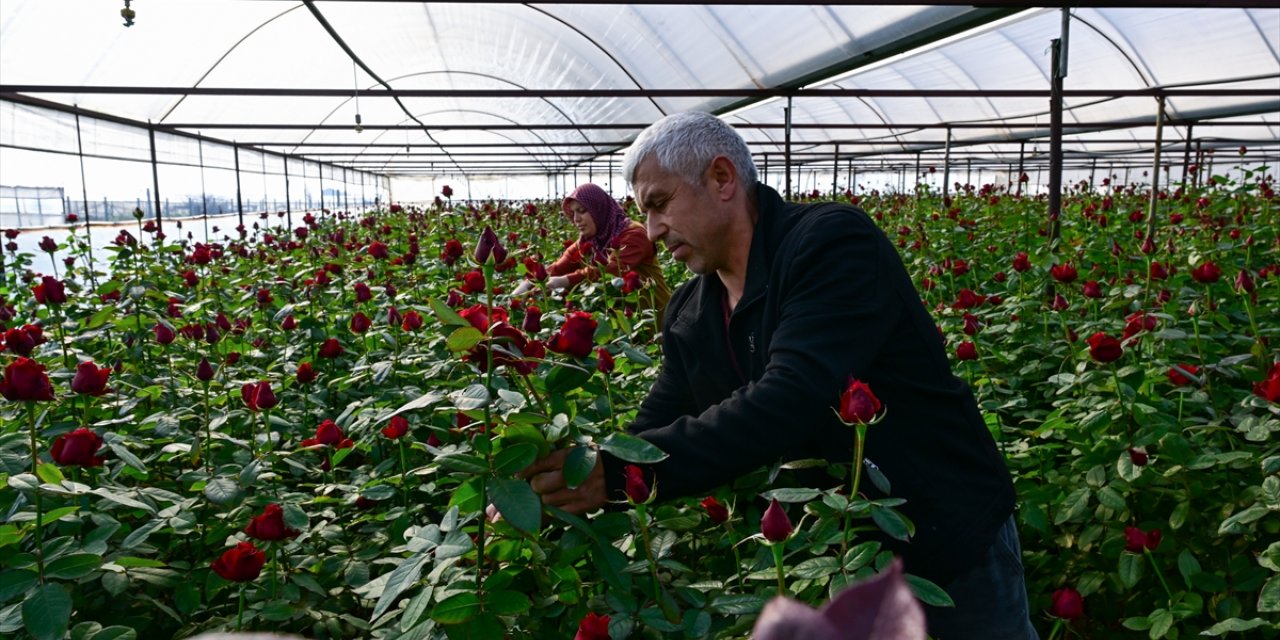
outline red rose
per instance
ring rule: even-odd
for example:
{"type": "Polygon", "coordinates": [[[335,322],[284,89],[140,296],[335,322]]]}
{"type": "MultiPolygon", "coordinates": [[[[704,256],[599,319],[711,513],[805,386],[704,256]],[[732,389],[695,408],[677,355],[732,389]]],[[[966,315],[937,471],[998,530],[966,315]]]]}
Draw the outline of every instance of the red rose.
{"type": "Polygon", "coordinates": [[[776,543],[785,541],[793,531],[793,525],[776,499],[772,499],[770,504],[763,516],[761,522],[761,532],[768,541],[776,543]]]}
{"type": "Polygon", "coordinates": [[[354,289],[357,302],[364,302],[370,300],[372,296],[371,290],[366,283],[361,282],[354,285],[354,289]]]}
{"type": "Polygon", "coordinates": [[[273,297],[269,289],[264,288],[257,290],[256,299],[258,304],[264,306],[271,304],[273,301],[273,297]]]}
{"type": "Polygon", "coordinates": [[[172,343],[175,339],[176,335],[172,328],[165,324],[161,323],[157,323],[153,328],[156,342],[162,345],[167,345],[172,343]]]}
{"type": "Polygon", "coordinates": [[[1146,532],[1136,527],[1126,527],[1124,533],[1126,540],[1125,550],[1134,553],[1142,553],[1144,549],[1154,551],[1159,545],[1161,541],[1161,529],[1154,529],[1146,532]]]}
{"type": "Polygon", "coordinates": [[[1084,283],[1083,288],[1083,295],[1088,298],[1096,299],[1104,297],[1100,284],[1094,280],[1089,280],[1084,283]]]}
{"type": "Polygon", "coordinates": [[[623,281],[622,291],[629,294],[642,288],[643,284],[641,277],[636,271],[629,271],[622,277],[623,281]]]}
{"type": "Polygon", "coordinates": [[[726,506],[719,502],[713,497],[710,496],[703,499],[700,504],[706,510],[708,517],[713,524],[721,524],[728,520],[730,514],[726,506]]]}
{"type": "Polygon", "coordinates": [[[1255,395],[1273,403],[1280,403],[1280,363],[1275,363],[1270,371],[1267,378],[1259,382],[1254,384],[1253,391],[1255,395]]]}
{"type": "Polygon", "coordinates": [[[1234,282],[1234,289],[1239,293],[1253,293],[1255,290],[1255,284],[1248,270],[1241,270],[1238,274],[1234,282]]]}
{"type": "Polygon", "coordinates": [[[1031,267],[1028,254],[1025,252],[1018,252],[1012,262],[1012,268],[1019,273],[1029,270],[1031,267]]]}
{"type": "Polygon", "coordinates": [[[580,622],[579,627],[574,637],[574,640],[611,640],[608,627],[610,619],[608,615],[598,615],[593,612],[588,612],[580,622]]]}
{"type": "Polygon", "coordinates": [[[403,319],[396,307],[392,306],[387,309],[387,322],[388,326],[393,327],[400,325],[403,319]]]}
{"type": "Polygon", "coordinates": [[[350,330],[354,333],[360,334],[365,332],[370,328],[372,323],[370,318],[362,312],[356,312],[350,321],[350,330]]]}
{"type": "Polygon", "coordinates": [[[604,346],[597,348],[597,362],[596,367],[598,371],[606,375],[612,372],[615,367],[615,360],[604,346]]]}
{"type": "Polygon", "coordinates": [[[485,279],[483,273],[477,270],[472,270],[465,275],[463,281],[463,293],[477,293],[485,291],[485,279]]]}
{"type": "Polygon", "coordinates": [[[344,350],[336,338],[329,338],[323,343],[318,352],[319,357],[326,358],[336,358],[343,354],[344,350]]]}
{"type": "Polygon", "coordinates": [[[851,377],[848,386],[841,396],[838,412],[841,420],[849,424],[865,424],[871,422],[881,410],[882,406],[880,401],[866,384],[851,377]]]}
{"type": "Polygon", "coordinates": [[[957,347],[956,351],[957,359],[962,361],[969,360],[974,360],[978,359],[978,355],[975,344],[971,341],[964,341],[957,347]]]}
{"type": "Polygon", "coordinates": [[[979,332],[981,325],[979,319],[974,315],[966,312],[963,316],[963,321],[964,323],[962,331],[968,336],[972,336],[979,332]]]}
{"type": "Polygon", "coordinates": [[[1140,311],[1132,314],[1126,318],[1126,324],[1122,336],[1122,340],[1127,340],[1133,336],[1143,331],[1153,331],[1158,325],[1158,320],[1155,316],[1148,314],[1144,311],[1140,311]]]}
{"type": "Polygon", "coordinates": [[[442,187],[441,193],[445,198],[449,198],[453,195],[453,191],[450,186],[446,185],[442,187]]]}
{"type": "Polygon", "coordinates": [[[0,394],[12,401],[55,401],[54,391],[49,378],[43,365],[26,357],[20,357],[5,367],[3,379],[0,379],[0,394]]]}
{"type": "Polygon", "coordinates": [[[526,308],[521,328],[526,332],[532,334],[541,331],[541,312],[539,308],[531,305],[526,308]]]}
{"type": "Polygon", "coordinates": [[[1222,272],[1221,268],[1213,262],[1205,262],[1192,270],[1191,274],[1194,280],[1201,283],[1207,284],[1216,282],[1220,279],[1222,272]]]}
{"type": "Polygon", "coordinates": [[[1119,359],[1123,354],[1123,348],[1119,340],[1111,337],[1102,332],[1097,332],[1088,338],[1086,342],[1090,345],[1090,356],[1096,361],[1102,363],[1109,363],[1119,359]]]}
{"type": "Polygon", "coordinates": [[[257,578],[266,561],[265,554],[250,542],[241,542],[237,546],[227,550],[216,560],[212,564],[213,571],[226,580],[237,582],[244,582],[251,581],[257,578]]]}
{"type": "Polygon", "coordinates": [[[100,396],[106,392],[106,385],[111,371],[110,367],[98,368],[92,361],[80,363],[71,384],[72,391],[84,395],[100,396]]]}
{"type": "Polygon", "coordinates": [[[389,255],[387,244],[377,241],[373,241],[367,249],[367,254],[376,259],[386,259],[389,255]]]}
{"type": "Polygon", "coordinates": [[[588,312],[575,311],[570,313],[565,322],[560,329],[552,338],[548,346],[550,350],[580,358],[585,357],[590,354],[594,340],[594,333],[597,327],[597,323],[588,312]]]}
{"type": "Polygon", "coordinates": [[[476,329],[482,332],[487,331],[489,326],[488,310],[484,304],[476,304],[459,312],[459,316],[466,320],[476,329]]]}
{"type": "Polygon", "coordinates": [[[243,532],[254,539],[265,541],[275,541],[298,536],[300,532],[286,526],[283,517],[283,509],[279,504],[271,503],[266,506],[262,514],[253,517],[243,532]]]}
{"type": "Polygon", "coordinates": [[[38,245],[41,250],[51,253],[55,252],[57,249],[57,243],[50,236],[43,236],[38,245]]]}
{"type": "Polygon", "coordinates": [[[1147,466],[1148,461],[1148,455],[1145,450],[1138,448],[1130,447],[1128,451],[1133,465],[1139,467],[1147,466]]]}
{"type": "Polygon", "coordinates": [[[411,310],[406,312],[401,323],[401,329],[405,331],[415,331],[419,329],[423,326],[423,318],[417,311],[411,310]]]}
{"type": "Polygon", "coordinates": [[[1157,261],[1153,261],[1149,267],[1149,275],[1152,280],[1163,280],[1167,279],[1169,275],[1168,271],[1164,265],[1157,261]]]}
{"type": "Polygon", "coordinates": [[[281,324],[281,328],[286,331],[292,331],[296,328],[297,324],[295,317],[291,314],[285,317],[281,324]]]}
{"type": "Polygon", "coordinates": [[[1167,376],[1170,382],[1176,386],[1185,386],[1191,384],[1193,381],[1184,374],[1189,374],[1193,376],[1198,374],[1199,368],[1195,365],[1187,364],[1183,363],[1171,368],[1167,371],[1167,376]]]}
{"type": "Polygon", "coordinates": [[[50,276],[43,276],[40,283],[33,288],[33,293],[37,303],[49,305],[60,304],[67,302],[64,283],[50,276]]]}
{"type": "Polygon", "coordinates": [[[455,261],[464,254],[464,247],[457,239],[451,239],[446,242],[445,246],[440,255],[441,260],[447,265],[453,265],[455,261]]]}
{"type": "Polygon", "coordinates": [[[635,503],[643,503],[648,500],[651,494],[650,488],[646,481],[644,471],[639,467],[630,463],[624,468],[625,476],[625,490],[630,500],[635,503]]]}
{"type": "Polygon", "coordinates": [[[276,406],[279,403],[272,389],[269,381],[262,381],[258,383],[247,383],[242,386],[241,393],[242,400],[249,409],[253,411],[268,410],[276,406]]]}
{"type": "Polygon", "coordinates": [[[1077,590],[1068,587],[1056,590],[1052,593],[1051,606],[1049,612],[1052,616],[1069,621],[1079,618],[1083,615],[1083,598],[1077,590]]]}
{"type": "Polygon", "coordinates": [[[21,327],[7,330],[3,336],[3,341],[9,350],[20,356],[29,356],[36,346],[45,342],[42,329],[36,325],[28,324],[21,327]]]}
{"type": "Polygon", "coordinates": [[[312,382],[316,379],[317,375],[314,371],[310,362],[302,362],[297,366],[296,377],[297,381],[302,384],[308,384],[312,382]]]}
{"type": "Polygon", "coordinates": [[[1058,265],[1054,265],[1050,270],[1051,275],[1054,280],[1063,283],[1069,283],[1073,282],[1077,279],[1078,275],[1076,268],[1068,263],[1058,265]]]}
{"type": "Polygon", "coordinates": [[[336,425],[332,420],[326,419],[316,427],[316,434],[314,438],[304,439],[301,444],[305,447],[320,445],[332,446],[342,444],[345,438],[341,428],[336,425]]]}
{"type": "Polygon", "coordinates": [[[504,262],[507,258],[508,253],[501,243],[497,235],[490,226],[486,225],[477,243],[474,255],[476,263],[481,264],[485,264],[492,256],[494,264],[498,264],[504,262]]]}
{"type": "Polygon", "coordinates": [[[389,424],[380,431],[384,436],[390,439],[398,439],[406,435],[409,430],[409,423],[403,416],[397,415],[392,417],[389,424]]]}
{"type": "Polygon", "coordinates": [[[70,432],[59,435],[53,442],[50,453],[54,461],[63,466],[97,467],[103,465],[103,459],[94,455],[103,443],[103,439],[93,430],[82,427],[70,432]]]}

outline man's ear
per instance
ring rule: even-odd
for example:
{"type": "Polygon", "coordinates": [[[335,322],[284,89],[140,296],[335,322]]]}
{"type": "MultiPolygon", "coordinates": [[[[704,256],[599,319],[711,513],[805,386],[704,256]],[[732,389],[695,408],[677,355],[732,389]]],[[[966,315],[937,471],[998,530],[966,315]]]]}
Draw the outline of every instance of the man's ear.
{"type": "Polygon", "coordinates": [[[725,156],[721,155],[714,158],[711,162],[706,175],[708,188],[722,201],[728,201],[734,197],[739,185],[736,169],[732,162],[725,156]]]}

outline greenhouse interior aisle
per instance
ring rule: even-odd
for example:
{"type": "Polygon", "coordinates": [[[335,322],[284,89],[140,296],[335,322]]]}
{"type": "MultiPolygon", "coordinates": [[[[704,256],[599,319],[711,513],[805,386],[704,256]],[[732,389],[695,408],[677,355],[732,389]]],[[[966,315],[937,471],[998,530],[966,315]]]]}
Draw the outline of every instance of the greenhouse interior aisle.
{"type": "MultiPolygon", "coordinates": [[[[938,529],[979,515],[936,498],[955,488],[931,481],[977,463],[901,464],[964,437],[897,418],[939,408],[942,396],[895,394],[899,378],[873,368],[842,375],[817,407],[756,407],[781,421],[764,431],[746,422],[693,466],[654,443],[678,431],[696,442],[785,376],[795,387],[820,375],[790,364],[781,337],[821,313],[848,320],[861,295],[779,315],[779,332],[765,332],[726,270],[696,277],[690,227],[662,236],[668,211],[628,178],[627,152],[650,125],[681,112],[711,113],[742,137],[758,178],[749,211],[832,202],[862,209],[900,259],[941,340],[929,346],[976,400],[975,431],[1012,478],[1014,518],[987,554],[1025,580],[1028,621],[1040,638],[1280,638],[1280,92],[1280,8],[1273,2],[894,4],[463,3],[396,0],[0,0],[0,540],[0,635],[41,639],[207,638],[251,630],[317,638],[922,638],[939,636],[947,610],[970,611],[965,576],[923,559],[938,529]],[[724,348],[688,356],[693,291],[722,291],[724,348]],[[560,510],[542,465],[552,465],[566,495],[613,491],[605,509],[560,510]],[[840,445],[818,445],[818,421],[837,423],[840,445]],[[685,408],[644,434],[664,406],[685,408]],[[737,378],[716,383],[715,361],[737,378]]],[[[881,362],[878,338],[849,331],[859,362],[881,362]]],[[[783,270],[748,243],[757,292],[759,273],[783,270]]],[[[828,264],[842,269],[865,256],[853,246],[828,264]]],[[[976,623],[941,640],[994,634],[976,623]]]]}

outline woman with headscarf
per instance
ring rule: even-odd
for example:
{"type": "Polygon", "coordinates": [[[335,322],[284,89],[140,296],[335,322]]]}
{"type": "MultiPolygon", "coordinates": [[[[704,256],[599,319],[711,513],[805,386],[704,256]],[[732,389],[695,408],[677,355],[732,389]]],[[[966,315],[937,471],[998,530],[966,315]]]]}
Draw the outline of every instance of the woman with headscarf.
{"type": "MultiPolygon", "coordinates": [[[[547,268],[549,288],[556,289],[575,286],[584,281],[594,281],[600,277],[602,271],[625,278],[630,271],[639,275],[639,300],[647,306],[661,310],[669,299],[670,292],[656,259],[656,247],[648,238],[644,226],[628,218],[618,202],[596,184],[586,183],[576,188],[562,203],[562,211],[579,231],[579,239],[568,246],[560,258],[547,268]]],[[[532,288],[533,282],[525,281],[513,292],[519,296],[532,288]]],[[[636,284],[629,282],[623,287],[634,289],[636,284]]]]}

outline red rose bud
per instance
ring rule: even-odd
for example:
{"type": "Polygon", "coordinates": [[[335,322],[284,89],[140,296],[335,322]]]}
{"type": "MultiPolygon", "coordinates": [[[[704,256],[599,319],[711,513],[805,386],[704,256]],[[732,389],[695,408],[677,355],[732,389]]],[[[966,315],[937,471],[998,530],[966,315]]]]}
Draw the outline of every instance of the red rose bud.
{"type": "Polygon", "coordinates": [[[1254,384],[1253,391],[1255,395],[1268,401],[1274,403],[1280,403],[1280,363],[1274,363],[1267,377],[1263,380],[1254,384]]]}
{"type": "Polygon", "coordinates": [[[1156,248],[1152,236],[1146,236],[1143,241],[1140,247],[1140,251],[1145,255],[1149,255],[1155,252],[1156,248]]]}
{"type": "Polygon", "coordinates": [[[445,198],[449,198],[453,195],[453,191],[450,186],[444,185],[442,188],[441,193],[445,198]]]}
{"type": "Polygon", "coordinates": [[[647,502],[650,496],[650,489],[645,479],[644,471],[639,467],[630,463],[624,468],[625,478],[625,491],[630,501],[637,504],[647,502]]]}
{"type": "Polygon", "coordinates": [[[155,341],[162,345],[167,345],[172,343],[176,337],[174,330],[167,325],[158,322],[153,328],[153,332],[155,336],[155,341]]]}
{"type": "Polygon", "coordinates": [[[579,358],[583,358],[590,354],[594,341],[594,333],[598,324],[589,313],[581,311],[575,311],[570,313],[564,324],[552,338],[548,346],[550,350],[579,358]]]}
{"type": "Polygon", "coordinates": [[[389,255],[387,244],[377,241],[373,241],[367,249],[367,254],[376,259],[386,259],[389,255]]]}
{"type": "Polygon", "coordinates": [[[1090,356],[1096,361],[1102,363],[1109,363],[1119,359],[1123,354],[1123,348],[1119,340],[1108,336],[1102,332],[1097,332],[1088,338],[1086,342],[1090,345],[1090,356]]]}
{"type": "Polygon", "coordinates": [[[596,367],[598,371],[606,375],[612,372],[615,367],[615,361],[611,355],[605,347],[597,347],[597,362],[596,367]]]}
{"type": "Polygon", "coordinates": [[[296,379],[300,384],[308,384],[312,382],[316,379],[317,375],[314,371],[310,362],[303,362],[297,366],[296,379]]]}
{"type": "Polygon", "coordinates": [[[1031,267],[1028,254],[1025,252],[1018,252],[1012,262],[1012,268],[1016,271],[1020,273],[1024,272],[1030,269],[1031,267]]]}
{"type": "Polygon", "coordinates": [[[1255,290],[1255,284],[1248,270],[1241,270],[1238,274],[1234,282],[1234,289],[1239,293],[1253,293],[1255,290]]]}
{"type": "Polygon", "coordinates": [[[1088,298],[1095,299],[1103,298],[1103,293],[1100,284],[1094,280],[1089,280],[1084,283],[1083,288],[1083,295],[1088,298]]]}
{"type": "Polygon", "coordinates": [[[266,506],[262,514],[253,517],[244,530],[245,534],[255,539],[265,541],[276,541],[298,536],[300,532],[286,526],[283,517],[283,509],[279,504],[271,503],[266,506]]]}
{"type": "Polygon", "coordinates": [[[326,358],[336,358],[343,354],[344,350],[336,338],[329,338],[323,343],[318,352],[319,357],[326,358]]]}
{"type": "Polygon", "coordinates": [[[474,255],[475,261],[479,264],[485,264],[492,257],[495,264],[501,263],[505,261],[507,257],[507,251],[502,245],[500,240],[497,235],[490,226],[486,225],[477,243],[474,255]]]}
{"type": "Polygon", "coordinates": [[[345,437],[341,429],[331,419],[326,419],[316,427],[316,434],[314,438],[304,439],[301,444],[304,447],[319,445],[333,446],[343,444],[345,437]]]}
{"type": "Polygon", "coordinates": [[[247,383],[242,386],[241,393],[242,402],[252,411],[269,410],[277,405],[278,401],[268,381],[262,381],[258,383],[247,383]]]}
{"type": "Polygon", "coordinates": [[[643,284],[641,277],[636,271],[629,271],[622,277],[623,281],[622,292],[629,294],[642,288],[643,284]]]}
{"type": "Polygon", "coordinates": [[[962,361],[969,360],[974,360],[978,359],[978,355],[975,344],[970,341],[964,341],[957,347],[956,351],[957,359],[962,361]]]}
{"type": "Polygon", "coordinates": [[[103,443],[103,439],[91,429],[82,427],[70,432],[59,435],[53,442],[50,453],[54,461],[60,465],[67,466],[98,467],[103,464],[103,459],[94,455],[103,443]]]}
{"type": "Polygon", "coordinates": [[[1049,615],[1068,621],[1083,617],[1083,598],[1079,592],[1073,588],[1064,588],[1053,591],[1049,615]]]}
{"type": "Polygon", "coordinates": [[[880,411],[882,406],[880,401],[866,384],[851,377],[848,386],[841,396],[838,412],[841,420],[848,424],[865,424],[871,422],[880,411]]]}
{"type": "Polygon", "coordinates": [[[106,391],[106,385],[111,372],[111,367],[99,368],[91,361],[80,363],[71,384],[71,390],[78,394],[98,396],[103,395],[106,391]]]}
{"type": "Polygon", "coordinates": [[[1148,461],[1148,455],[1146,451],[1140,448],[1129,447],[1128,451],[1132,464],[1138,467],[1143,467],[1147,465],[1148,461]]]}
{"type": "Polygon", "coordinates": [[[409,430],[409,422],[402,416],[398,415],[391,418],[389,424],[380,431],[384,436],[390,439],[398,439],[406,435],[409,430]]]}
{"type": "Polygon", "coordinates": [[[201,381],[206,382],[214,378],[215,372],[212,366],[206,358],[202,358],[197,368],[196,374],[196,378],[201,381]]]}
{"type": "Polygon", "coordinates": [[[453,265],[455,261],[464,254],[464,247],[457,239],[451,239],[446,242],[445,247],[442,251],[440,256],[442,261],[449,265],[453,265]]]}
{"type": "Polygon", "coordinates": [[[236,582],[248,582],[257,578],[266,562],[265,554],[250,542],[241,542],[237,546],[227,550],[217,559],[213,562],[211,567],[216,574],[229,581],[236,582]]]}
{"type": "Polygon", "coordinates": [[[20,356],[29,356],[36,346],[43,342],[43,332],[36,325],[25,325],[24,327],[9,329],[3,333],[3,344],[11,351],[20,356]]]}
{"type": "Polygon", "coordinates": [[[1171,368],[1167,371],[1167,376],[1170,383],[1176,386],[1185,386],[1191,384],[1192,380],[1185,375],[1188,374],[1194,376],[1198,374],[1200,368],[1195,365],[1187,364],[1183,363],[1171,368]]]}
{"type": "Polygon", "coordinates": [[[258,304],[264,306],[271,304],[273,301],[273,297],[269,289],[264,288],[257,290],[256,299],[258,304]]]}
{"type": "Polygon", "coordinates": [[[25,357],[20,357],[5,367],[3,379],[0,379],[0,394],[10,401],[52,401],[56,399],[44,365],[25,357]]]}
{"type": "Polygon", "coordinates": [[[532,334],[541,331],[541,312],[539,308],[531,305],[526,308],[521,328],[524,332],[532,334]]]}
{"type": "Polygon", "coordinates": [[[350,330],[355,333],[360,334],[365,332],[370,328],[372,323],[371,319],[362,312],[358,312],[350,319],[350,330]]]}
{"type": "Polygon", "coordinates": [[[727,521],[730,515],[726,506],[719,502],[713,497],[710,496],[703,499],[699,504],[706,510],[709,520],[714,524],[721,524],[727,521]]]}
{"type": "Polygon", "coordinates": [[[1193,279],[1201,283],[1207,284],[1216,282],[1220,279],[1222,272],[1221,268],[1213,262],[1205,262],[1192,270],[1191,274],[1193,279]]]}
{"type": "Polygon", "coordinates": [[[1155,529],[1146,532],[1136,527],[1126,527],[1124,533],[1126,540],[1125,550],[1134,553],[1142,553],[1144,549],[1154,551],[1159,545],[1161,541],[1161,529],[1155,529]]]}
{"type": "Polygon", "coordinates": [[[361,282],[354,285],[354,289],[357,302],[364,302],[369,300],[373,297],[371,290],[366,283],[361,282]]]}
{"type": "Polygon", "coordinates": [[[476,304],[459,312],[459,316],[469,322],[471,326],[483,333],[487,331],[489,326],[488,310],[484,304],[476,304]]]}
{"type": "Polygon", "coordinates": [[[775,543],[783,542],[789,537],[793,530],[793,526],[782,507],[776,499],[772,499],[770,504],[763,516],[761,522],[761,532],[768,541],[775,543]]]}
{"type": "Polygon", "coordinates": [[[483,274],[477,270],[472,270],[465,275],[463,279],[463,293],[479,293],[485,291],[485,279],[483,274]]]}
{"type": "Polygon", "coordinates": [[[580,622],[579,627],[575,635],[573,640],[611,640],[608,627],[610,619],[609,615],[598,615],[593,612],[588,612],[580,622]]]}
{"type": "Polygon", "coordinates": [[[388,326],[394,327],[401,324],[403,319],[396,307],[392,306],[387,309],[387,320],[388,326]]]}
{"type": "Polygon", "coordinates": [[[46,252],[52,253],[56,251],[58,247],[55,241],[50,236],[44,236],[38,244],[40,249],[46,252]]]}
{"type": "Polygon", "coordinates": [[[292,331],[296,328],[297,324],[295,317],[291,314],[285,317],[281,324],[281,328],[286,331],[292,331]]]}
{"type": "Polygon", "coordinates": [[[1077,279],[1078,273],[1075,267],[1068,263],[1051,266],[1050,273],[1054,280],[1063,283],[1069,283],[1073,282],[1077,279]]]}

